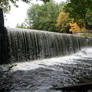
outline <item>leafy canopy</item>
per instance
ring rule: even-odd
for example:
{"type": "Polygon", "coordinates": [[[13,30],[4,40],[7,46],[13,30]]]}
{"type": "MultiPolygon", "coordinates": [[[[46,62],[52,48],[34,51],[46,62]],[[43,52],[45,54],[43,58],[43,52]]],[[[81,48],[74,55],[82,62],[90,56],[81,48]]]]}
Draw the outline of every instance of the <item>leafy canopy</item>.
{"type": "Polygon", "coordinates": [[[92,11],[92,0],[68,0],[66,5],[65,8],[66,11],[69,12],[69,16],[72,18],[74,18],[74,22],[75,20],[78,24],[79,19],[85,20],[83,19],[85,19],[88,12],[88,10],[92,11]]]}
{"type": "Polygon", "coordinates": [[[57,20],[56,27],[60,27],[60,32],[67,30],[68,26],[69,28],[69,23],[70,19],[68,15],[69,14],[61,10],[61,12],[60,12],[58,17],[57,20]]]}
{"type": "Polygon", "coordinates": [[[63,8],[62,6],[61,11],[57,19],[57,24],[56,25],[57,27],[61,27],[61,31],[64,31],[62,30],[66,31],[66,29],[69,25],[70,26],[69,31],[71,31],[73,33],[77,31],[84,31],[82,30],[86,31],[85,30],[90,28],[91,30],[92,26],[91,28],[92,24],[92,0],[67,0],[67,1],[64,5],[63,3],[63,8]],[[90,27],[89,25],[90,23],[90,27]]]}
{"type": "MultiPolygon", "coordinates": [[[[11,2],[14,6],[18,7],[17,3],[19,0],[0,0],[0,8],[3,8],[4,12],[8,12],[11,8],[11,4],[10,4],[11,2]]],[[[22,1],[28,3],[29,3],[33,0],[20,0],[22,1]]],[[[42,1],[45,3],[51,1],[49,0],[39,0],[42,1]]]]}
{"type": "Polygon", "coordinates": [[[29,25],[30,25],[32,29],[44,30],[51,31],[56,31],[56,25],[55,27],[57,17],[58,17],[59,12],[60,8],[59,10],[59,5],[55,3],[55,2],[51,0],[51,1],[46,3],[42,5],[37,5],[39,4],[31,5],[33,6],[29,8],[28,13],[28,17],[29,25]]]}
{"type": "MultiPolygon", "coordinates": [[[[0,8],[3,8],[4,12],[8,12],[11,8],[10,2],[11,3],[15,6],[18,7],[17,4],[17,2],[20,0],[0,0],[0,8]]],[[[21,0],[24,2],[28,3],[32,0],[21,0]]]]}

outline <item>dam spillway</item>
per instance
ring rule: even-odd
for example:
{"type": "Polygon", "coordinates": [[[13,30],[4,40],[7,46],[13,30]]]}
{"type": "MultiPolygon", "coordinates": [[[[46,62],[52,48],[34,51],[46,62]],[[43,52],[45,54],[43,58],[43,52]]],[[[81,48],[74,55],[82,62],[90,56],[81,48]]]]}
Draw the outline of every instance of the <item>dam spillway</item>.
{"type": "Polygon", "coordinates": [[[9,58],[9,62],[17,62],[33,60],[40,59],[48,58],[53,57],[62,56],[74,53],[78,51],[79,50],[84,47],[91,46],[92,44],[91,38],[83,37],[76,36],[68,34],[69,35],[65,34],[64,34],[49,32],[37,30],[21,29],[17,29],[7,28],[7,32],[9,44],[8,49],[9,49],[9,53],[8,53],[10,57],[9,58]]]}

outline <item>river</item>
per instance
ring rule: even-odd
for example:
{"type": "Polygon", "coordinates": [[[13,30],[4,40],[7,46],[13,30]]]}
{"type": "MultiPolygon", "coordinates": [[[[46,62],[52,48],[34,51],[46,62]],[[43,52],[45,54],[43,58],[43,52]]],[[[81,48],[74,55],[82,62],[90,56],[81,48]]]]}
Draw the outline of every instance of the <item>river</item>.
{"type": "MultiPolygon", "coordinates": [[[[10,88],[9,92],[61,92],[63,91],[58,91],[52,90],[49,88],[60,87],[67,86],[82,83],[92,82],[92,48],[85,48],[76,53],[71,55],[61,57],[57,57],[48,59],[38,60],[26,62],[17,63],[13,63],[14,66],[6,73],[3,75],[6,81],[3,81],[4,84],[0,87],[4,88],[5,85],[6,89],[10,88]]],[[[2,65],[0,67],[4,72],[8,70],[8,65],[2,65]]],[[[1,81],[2,83],[2,80],[0,80],[1,81]]]]}

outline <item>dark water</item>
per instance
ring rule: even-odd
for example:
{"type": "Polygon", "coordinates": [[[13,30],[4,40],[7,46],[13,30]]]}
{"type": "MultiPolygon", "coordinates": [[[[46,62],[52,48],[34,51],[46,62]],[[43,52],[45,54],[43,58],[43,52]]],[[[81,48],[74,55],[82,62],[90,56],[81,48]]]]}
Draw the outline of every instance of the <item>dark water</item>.
{"type": "Polygon", "coordinates": [[[92,45],[92,39],[90,38],[81,37],[70,35],[63,34],[50,32],[43,31],[37,30],[39,31],[35,30],[30,30],[26,29],[28,30],[20,29],[9,29],[8,27],[7,31],[8,30],[9,43],[10,53],[9,52],[10,56],[10,61],[14,62],[23,61],[33,60],[40,59],[49,58],[51,57],[62,56],[77,52],[79,50],[83,47],[85,47],[91,45],[92,45]],[[88,40],[90,39],[91,41],[88,40]]]}

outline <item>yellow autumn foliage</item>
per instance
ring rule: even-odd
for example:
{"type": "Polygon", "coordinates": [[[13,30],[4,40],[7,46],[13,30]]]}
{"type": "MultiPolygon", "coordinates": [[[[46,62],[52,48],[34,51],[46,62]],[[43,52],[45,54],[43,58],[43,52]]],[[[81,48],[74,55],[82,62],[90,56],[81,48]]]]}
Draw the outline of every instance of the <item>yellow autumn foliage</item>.
{"type": "Polygon", "coordinates": [[[57,19],[57,22],[56,27],[61,27],[60,31],[62,31],[66,30],[66,29],[69,25],[69,20],[70,22],[68,15],[69,14],[63,11],[61,11],[57,19]]]}
{"type": "Polygon", "coordinates": [[[65,12],[61,11],[57,19],[57,22],[56,27],[58,27],[61,23],[65,22],[65,21],[68,17],[68,16],[65,12]]]}
{"type": "Polygon", "coordinates": [[[75,22],[74,22],[73,18],[72,20],[69,24],[71,28],[68,30],[72,32],[72,34],[73,34],[78,31],[86,31],[85,24],[82,28],[75,22]]]}
{"type": "MultiPolygon", "coordinates": [[[[70,19],[68,15],[69,14],[63,11],[61,11],[57,19],[57,22],[56,27],[57,27],[61,26],[61,30],[59,31],[65,30],[66,31],[65,27],[66,29],[69,25],[70,27],[69,31],[73,33],[71,34],[73,34],[78,31],[85,31],[86,30],[85,25],[82,27],[80,27],[75,21],[74,23],[74,19],[70,19]]],[[[80,25],[82,22],[80,19],[79,21],[80,25]]]]}

